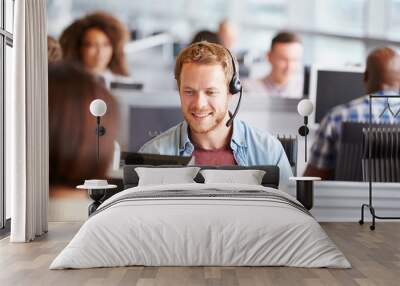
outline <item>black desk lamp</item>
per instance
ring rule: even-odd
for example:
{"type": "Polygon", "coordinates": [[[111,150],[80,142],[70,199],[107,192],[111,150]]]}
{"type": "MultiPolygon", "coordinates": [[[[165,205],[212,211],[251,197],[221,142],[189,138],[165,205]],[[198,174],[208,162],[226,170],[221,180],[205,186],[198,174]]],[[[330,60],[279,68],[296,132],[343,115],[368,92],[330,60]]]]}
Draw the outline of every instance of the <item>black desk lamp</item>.
{"type": "MultiPolygon", "coordinates": [[[[313,197],[314,199],[313,190],[313,181],[322,179],[318,177],[291,177],[290,179],[296,181],[296,197],[298,201],[299,201],[304,205],[306,209],[311,210],[313,206],[313,197]]],[[[309,132],[308,126],[308,116],[312,113],[314,108],[312,102],[308,99],[302,99],[298,104],[297,109],[299,114],[304,117],[304,125],[300,127],[298,131],[300,135],[305,137],[305,162],[307,162],[307,136],[309,132]]]]}
{"type": "MultiPolygon", "coordinates": [[[[76,187],[82,189],[87,189],[90,198],[93,199],[93,203],[89,205],[88,210],[89,216],[96,211],[96,210],[105,199],[106,190],[115,188],[118,186],[108,184],[107,180],[92,179],[90,180],[85,180],[84,184],[76,187]]],[[[100,154],[99,138],[106,133],[106,128],[100,125],[101,117],[105,114],[107,110],[107,106],[105,102],[100,99],[96,99],[91,102],[89,108],[92,115],[96,117],[96,136],[97,138],[96,147],[97,163],[100,159],[100,154]]]]}
{"type": "Polygon", "coordinates": [[[307,162],[307,136],[309,132],[309,130],[307,126],[308,124],[308,117],[313,111],[314,107],[310,99],[302,99],[298,104],[297,109],[299,114],[304,117],[304,125],[300,127],[298,131],[300,135],[305,137],[305,162],[307,162]]]}
{"type": "Polygon", "coordinates": [[[100,99],[96,99],[91,102],[90,107],[90,111],[92,115],[96,117],[96,133],[97,139],[96,150],[97,156],[97,160],[98,162],[100,158],[99,151],[100,146],[99,145],[99,137],[104,135],[106,131],[105,127],[101,126],[100,123],[100,118],[105,114],[107,110],[107,106],[105,102],[104,101],[100,99]]]}

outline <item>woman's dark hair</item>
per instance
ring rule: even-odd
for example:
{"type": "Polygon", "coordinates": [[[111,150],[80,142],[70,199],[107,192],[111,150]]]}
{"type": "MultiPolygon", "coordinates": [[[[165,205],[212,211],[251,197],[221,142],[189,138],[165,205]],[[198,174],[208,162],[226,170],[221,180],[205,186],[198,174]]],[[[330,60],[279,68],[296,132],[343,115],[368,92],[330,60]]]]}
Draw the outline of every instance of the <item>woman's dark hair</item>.
{"type": "Polygon", "coordinates": [[[117,102],[103,85],[94,79],[92,75],[78,67],[71,64],[56,63],[49,65],[49,128],[50,180],[51,184],[74,185],[82,183],[84,179],[105,178],[107,170],[111,163],[114,149],[114,141],[118,127],[118,117],[117,102]],[[105,135],[100,138],[100,159],[97,163],[96,154],[96,119],[89,111],[90,103],[95,99],[103,99],[107,105],[107,113],[101,118],[101,123],[106,129],[105,135]]]}
{"type": "Polygon", "coordinates": [[[196,33],[191,42],[191,44],[203,41],[206,41],[210,43],[221,44],[221,41],[217,33],[206,30],[203,30],[196,33]]]}
{"type": "Polygon", "coordinates": [[[62,49],[63,59],[67,61],[72,61],[81,63],[80,50],[83,44],[83,38],[86,31],[92,28],[97,28],[107,35],[113,48],[113,54],[108,67],[113,73],[121,75],[129,75],[128,67],[125,56],[124,49],[124,45],[129,39],[129,33],[125,25],[117,19],[108,13],[99,11],[88,15],[82,18],[77,20],[64,30],[60,38],[60,42],[62,49]]]}

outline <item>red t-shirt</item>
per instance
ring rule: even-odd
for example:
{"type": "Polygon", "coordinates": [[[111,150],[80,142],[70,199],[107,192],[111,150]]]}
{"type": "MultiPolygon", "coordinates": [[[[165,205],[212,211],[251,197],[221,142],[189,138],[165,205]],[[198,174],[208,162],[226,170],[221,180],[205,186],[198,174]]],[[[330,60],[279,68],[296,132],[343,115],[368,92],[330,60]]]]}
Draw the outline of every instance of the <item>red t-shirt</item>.
{"type": "Polygon", "coordinates": [[[218,149],[210,150],[204,150],[197,146],[196,145],[194,151],[192,155],[194,156],[196,165],[209,165],[213,166],[232,165],[237,165],[237,164],[234,157],[233,152],[229,146],[218,149]]]}

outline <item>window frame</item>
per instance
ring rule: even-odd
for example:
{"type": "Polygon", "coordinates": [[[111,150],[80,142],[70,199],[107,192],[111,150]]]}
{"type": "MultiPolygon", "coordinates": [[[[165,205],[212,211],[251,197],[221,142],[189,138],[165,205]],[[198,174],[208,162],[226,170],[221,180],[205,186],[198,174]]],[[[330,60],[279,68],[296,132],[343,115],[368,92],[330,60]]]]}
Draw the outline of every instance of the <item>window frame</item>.
{"type": "MultiPolygon", "coordinates": [[[[10,221],[6,217],[6,201],[5,178],[5,117],[5,103],[6,83],[5,79],[6,69],[6,46],[13,48],[13,34],[6,30],[6,17],[11,15],[7,15],[6,14],[6,1],[11,1],[13,6],[12,10],[14,14],[15,0],[0,0],[0,11],[1,15],[0,28],[0,64],[1,62],[0,71],[0,237],[8,232],[9,232],[10,225],[10,221]]],[[[10,16],[12,17],[15,15],[10,16]]]]}

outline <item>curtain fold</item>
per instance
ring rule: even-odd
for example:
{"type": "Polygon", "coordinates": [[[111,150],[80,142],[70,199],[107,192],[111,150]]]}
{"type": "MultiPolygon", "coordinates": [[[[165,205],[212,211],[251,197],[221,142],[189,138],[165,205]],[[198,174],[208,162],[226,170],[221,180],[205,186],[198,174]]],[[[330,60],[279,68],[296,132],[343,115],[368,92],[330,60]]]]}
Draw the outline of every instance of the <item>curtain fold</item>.
{"type": "Polygon", "coordinates": [[[28,242],[47,231],[48,187],[48,126],[47,39],[46,6],[46,0],[21,0],[15,2],[15,18],[14,58],[14,69],[13,80],[14,92],[9,99],[10,103],[10,111],[6,120],[9,129],[6,148],[8,155],[6,159],[11,169],[10,181],[8,185],[11,189],[11,231],[10,242],[28,242]]]}

